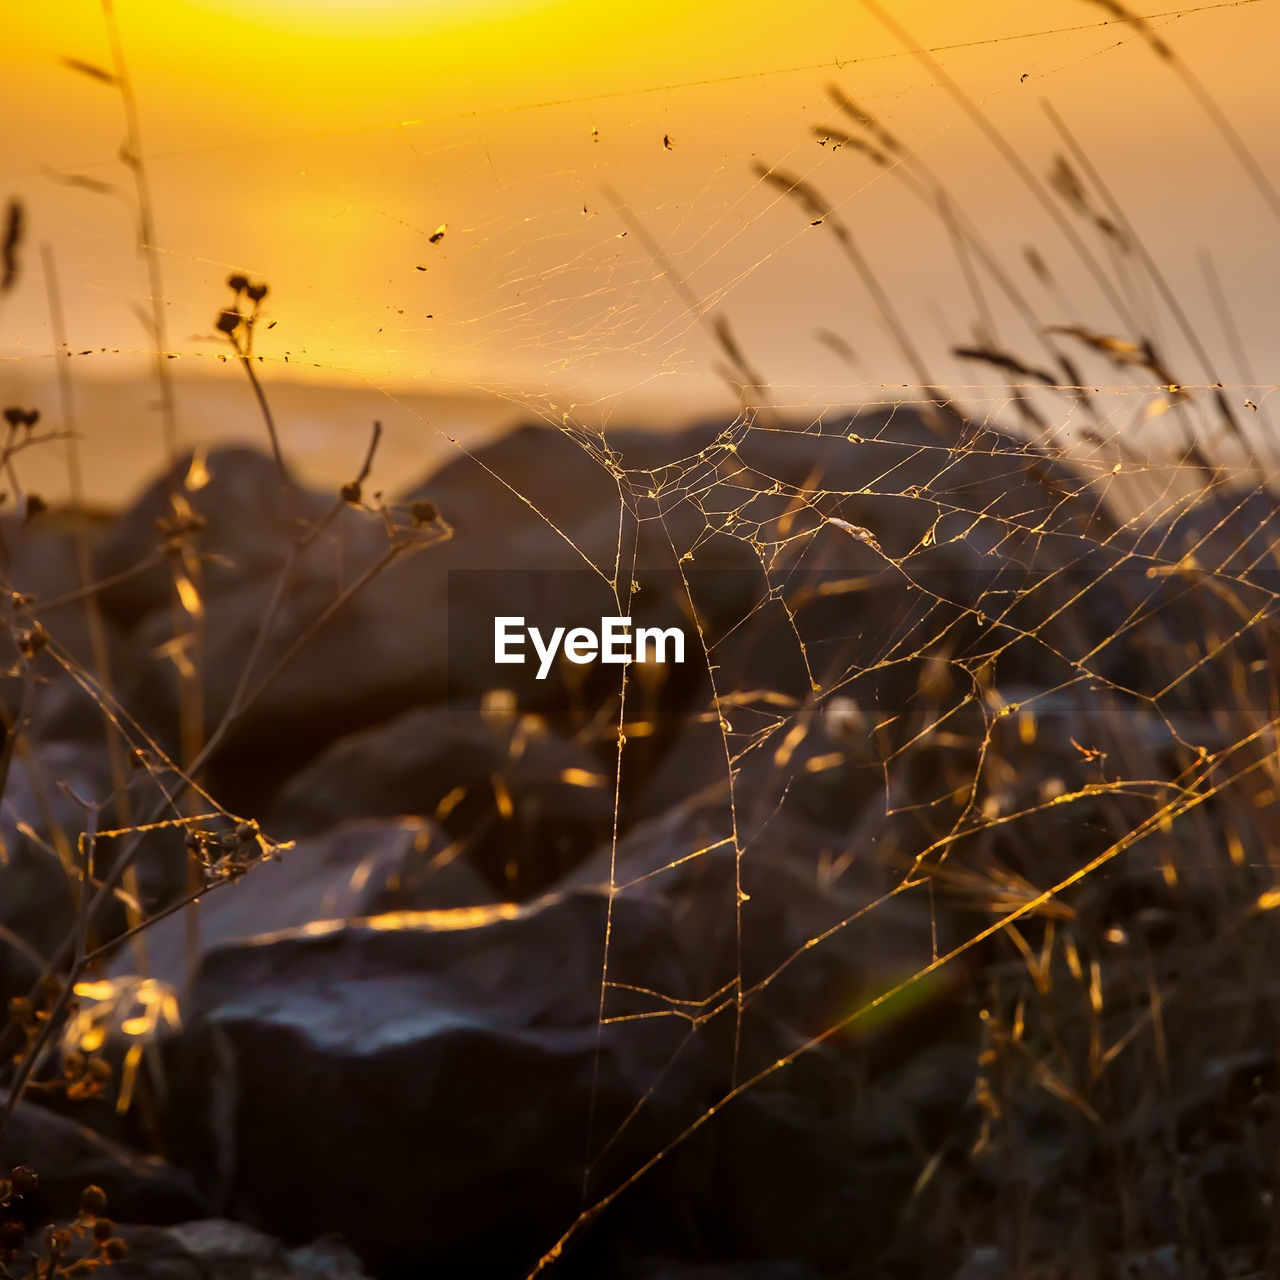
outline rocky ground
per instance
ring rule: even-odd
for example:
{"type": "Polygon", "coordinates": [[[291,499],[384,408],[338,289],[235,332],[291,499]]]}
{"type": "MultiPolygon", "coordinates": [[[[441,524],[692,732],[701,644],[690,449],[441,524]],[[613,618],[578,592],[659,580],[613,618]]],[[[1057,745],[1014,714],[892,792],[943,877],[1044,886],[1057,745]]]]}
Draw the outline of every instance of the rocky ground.
{"type": "Polygon", "coordinates": [[[0,1167],[31,1166],[40,1186],[9,1198],[14,1276],[46,1223],[75,1220],[86,1185],[100,1187],[126,1253],[111,1273],[134,1277],[569,1277],[796,1280],[822,1276],[927,1278],[1263,1276],[1277,1274],[1275,880],[1275,515],[1266,496],[1217,493],[1154,522],[1123,521],[1106,507],[1106,477],[1070,470],[988,431],[948,445],[929,424],[902,411],[813,428],[611,433],[607,445],[529,426],[450,463],[395,499],[285,488],[270,456],[235,447],[184,460],[110,521],[59,511],[4,526],[6,613],[8,735],[0,860],[0,979],[10,1088],[35,1068],[3,1134],[0,1167]],[[696,614],[707,653],[619,685],[618,669],[509,669],[496,696],[490,642],[496,613],[600,615],[604,582],[634,583],[636,619],[669,627],[696,614]],[[57,980],[80,957],[72,1007],[57,980]]]}

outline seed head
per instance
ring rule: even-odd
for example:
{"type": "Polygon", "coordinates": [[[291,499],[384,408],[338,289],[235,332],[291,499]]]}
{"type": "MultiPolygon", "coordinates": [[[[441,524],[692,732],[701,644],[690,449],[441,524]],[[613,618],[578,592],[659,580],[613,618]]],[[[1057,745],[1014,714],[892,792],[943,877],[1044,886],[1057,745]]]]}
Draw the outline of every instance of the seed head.
{"type": "Polygon", "coordinates": [[[83,1214],[94,1216],[101,1214],[106,1208],[107,1204],[106,1194],[100,1186],[90,1185],[83,1190],[80,1200],[80,1209],[83,1214]]]}
{"type": "Polygon", "coordinates": [[[50,636],[41,624],[36,622],[31,629],[20,633],[19,638],[19,648],[25,658],[31,659],[37,656],[47,645],[50,636]]]}

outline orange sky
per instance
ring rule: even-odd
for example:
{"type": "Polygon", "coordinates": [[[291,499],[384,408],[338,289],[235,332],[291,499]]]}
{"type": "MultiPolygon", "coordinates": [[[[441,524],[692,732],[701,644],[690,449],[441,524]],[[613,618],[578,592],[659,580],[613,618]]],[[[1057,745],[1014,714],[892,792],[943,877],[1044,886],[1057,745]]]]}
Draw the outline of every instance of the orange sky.
{"type": "MultiPolygon", "coordinates": [[[[707,332],[658,269],[639,229],[659,245],[710,314],[727,317],[781,404],[814,406],[871,395],[910,378],[898,349],[829,235],[752,174],[756,159],[804,174],[839,208],[941,378],[979,384],[991,375],[944,357],[949,344],[968,339],[975,312],[942,224],[898,182],[856,155],[819,146],[810,127],[840,121],[823,88],[835,81],[930,162],[1049,320],[1118,331],[1120,322],[1009,168],[893,36],[855,4],[653,1],[643,6],[509,0],[414,3],[403,0],[115,0],[137,94],[166,294],[170,344],[186,370],[217,367],[212,322],[230,269],[269,280],[271,329],[259,342],[269,374],[415,390],[493,390],[592,419],[647,405],[728,406],[707,332]],[[1048,297],[1019,257],[1034,242],[1062,282],[1064,296],[1048,297]],[[814,336],[821,328],[838,334],[859,356],[853,367],[814,336]],[[609,200],[610,189],[634,215],[632,231],[609,200]]],[[[1061,147],[1040,104],[1046,99],[1066,119],[1160,261],[1231,384],[1243,380],[1207,296],[1196,254],[1211,251],[1259,381],[1277,381],[1272,339],[1279,227],[1187,89],[1134,31],[1088,0],[973,3],[901,0],[888,6],[975,99],[1039,175],[1061,147]]],[[[133,309],[146,297],[128,174],[116,159],[123,123],[115,91],[60,64],[62,56],[108,65],[110,54],[98,0],[66,1],[9,7],[0,62],[7,98],[0,194],[22,197],[32,230],[20,286],[0,307],[0,373],[16,387],[47,374],[50,331],[36,245],[47,241],[57,258],[74,349],[108,348],[75,366],[85,380],[137,372],[148,342],[133,309]],[[111,185],[105,194],[66,182],[71,175],[111,185]]],[[[1270,61],[1280,40],[1277,0],[1244,0],[1151,19],[1199,76],[1269,172],[1280,174],[1270,61]]],[[[1151,322],[1182,372],[1188,358],[1160,316],[1151,322]]],[[[1027,334],[998,313],[1005,341],[1030,353],[1027,334]]]]}

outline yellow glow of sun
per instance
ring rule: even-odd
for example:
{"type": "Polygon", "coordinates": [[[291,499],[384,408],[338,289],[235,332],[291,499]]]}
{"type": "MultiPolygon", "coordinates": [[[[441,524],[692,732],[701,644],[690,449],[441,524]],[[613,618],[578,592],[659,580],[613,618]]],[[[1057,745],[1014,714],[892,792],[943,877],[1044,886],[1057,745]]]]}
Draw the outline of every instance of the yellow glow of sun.
{"type": "Polygon", "coordinates": [[[370,35],[393,28],[407,35],[447,27],[466,25],[492,18],[510,16],[543,6],[546,0],[195,0],[191,8],[264,27],[284,27],[318,34],[337,31],[370,35]]]}

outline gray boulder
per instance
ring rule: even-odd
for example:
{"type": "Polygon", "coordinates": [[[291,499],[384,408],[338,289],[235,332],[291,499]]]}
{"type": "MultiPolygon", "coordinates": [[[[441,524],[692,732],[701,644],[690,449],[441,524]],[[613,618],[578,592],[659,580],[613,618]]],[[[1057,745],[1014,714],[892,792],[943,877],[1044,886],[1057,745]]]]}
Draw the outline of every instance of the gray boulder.
{"type": "MultiPolygon", "coordinates": [[[[75,1218],[83,1190],[92,1184],[101,1187],[107,1195],[109,1214],[118,1221],[162,1225],[189,1220],[207,1213],[207,1204],[187,1174],[158,1157],[141,1155],[82,1126],[73,1120],[25,1100],[18,1105],[0,1144],[0,1157],[7,1168],[25,1164],[39,1175],[39,1190],[20,1204],[20,1215],[28,1222],[75,1218]]],[[[0,1106],[7,1097],[0,1091],[0,1106]]]]}
{"type": "MultiPolygon", "coordinates": [[[[452,851],[448,837],[425,818],[345,823],[322,834],[302,839],[275,859],[256,863],[240,878],[211,890],[196,903],[150,925],[143,938],[146,974],[185,994],[191,960],[188,948],[193,937],[196,945],[195,961],[228,944],[327,922],[340,922],[399,910],[440,910],[481,905],[494,897],[479,877],[452,851]]],[[[135,973],[140,954],[132,949],[120,953],[109,971],[114,978],[135,973]]]]}
{"type": "MultiPolygon", "coordinates": [[[[651,1008],[652,999],[623,991],[606,991],[606,1024],[599,1024],[606,899],[583,892],[551,899],[529,908],[495,907],[431,917],[402,914],[349,925],[296,931],[215,951],[200,970],[185,1031],[169,1053],[173,1142],[223,1212],[291,1241],[337,1229],[379,1274],[405,1274],[430,1262],[451,1274],[512,1275],[530,1267],[581,1209],[589,1147],[594,1158],[586,1194],[608,1190],[671,1140],[707,1106],[713,1084],[681,1018],[627,1017],[651,1008]]],[[[618,903],[613,925],[646,960],[650,985],[680,997],[688,993],[657,902],[618,903]]]]}
{"type": "Polygon", "coordinates": [[[438,814],[441,824],[459,844],[458,856],[482,873],[500,895],[527,898],[549,887],[608,833],[613,815],[613,778],[593,755],[557,735],[537,716],[486,717],[470,706],[416,709],[386,724],[339,740],[284,786],[267,816],[266,827],[282,839],[322,831],[346,819],[438,814]]]}

